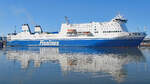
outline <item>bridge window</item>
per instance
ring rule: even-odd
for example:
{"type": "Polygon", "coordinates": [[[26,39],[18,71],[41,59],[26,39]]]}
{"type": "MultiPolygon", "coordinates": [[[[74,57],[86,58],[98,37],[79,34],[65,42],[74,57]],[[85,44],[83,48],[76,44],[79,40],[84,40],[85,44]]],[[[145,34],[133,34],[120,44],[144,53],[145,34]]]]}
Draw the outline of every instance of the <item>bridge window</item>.
{"type": "Polygon", "coordinates": [[[113,33],[120,32],[122,31],[103,31],[103,33],[113,33]]]}
{"type": "Polygon", "coordinates": [[[100,33],[97,31],[93,32],[96,33],[100,33]]]}

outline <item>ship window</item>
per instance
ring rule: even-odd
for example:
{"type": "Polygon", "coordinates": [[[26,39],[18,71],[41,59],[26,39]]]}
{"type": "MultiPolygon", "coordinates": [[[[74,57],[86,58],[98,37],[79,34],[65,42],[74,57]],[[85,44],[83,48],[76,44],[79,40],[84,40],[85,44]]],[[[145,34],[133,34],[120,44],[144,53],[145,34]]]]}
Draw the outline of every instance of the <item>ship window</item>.
{"type": "Polygon", "coordinates": [[[137,34],[140,35],[140,33],[137,34]]]}
{"type": "Polygon", "coordinates": [[[111,33],[120,32],[122,31],[103,31],[103,33],[111,33]]]}
{"type": "Polygon", "coordinates": [[[97,33],[98,33],[98,31],[94,32],[97,33]]]}

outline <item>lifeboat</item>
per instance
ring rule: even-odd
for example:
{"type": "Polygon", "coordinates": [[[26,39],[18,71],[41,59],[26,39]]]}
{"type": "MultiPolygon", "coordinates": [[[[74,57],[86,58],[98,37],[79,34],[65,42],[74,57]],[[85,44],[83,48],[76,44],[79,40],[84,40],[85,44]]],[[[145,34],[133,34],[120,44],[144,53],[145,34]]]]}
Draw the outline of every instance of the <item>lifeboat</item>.
{"type": "Polygon", "coordinates": [[[92,33],[88,31],[87,32],[83,32],[84,34],[88,34],[92,33]]]}
{"type": "Polygon", "coordinates": [[[76,32],[76,29],[69,29],[66,31],[71,32],[76,32]]]}
{"type": "Polygon", "coordinates": [[[68,29],[67,32],[67,34],[77,34],[77,33],[76,29],[68,29]]]}

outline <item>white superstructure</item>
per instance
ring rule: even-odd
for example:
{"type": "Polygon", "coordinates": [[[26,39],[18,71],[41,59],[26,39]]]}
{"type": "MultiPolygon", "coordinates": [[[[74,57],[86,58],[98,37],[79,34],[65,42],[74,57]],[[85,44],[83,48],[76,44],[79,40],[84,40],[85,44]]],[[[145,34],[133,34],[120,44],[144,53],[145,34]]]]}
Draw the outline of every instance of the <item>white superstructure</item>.
{"type": "Polygon", "coordinates": [[[46,33],[42,30],[41,26],[35,26],[35,32],[33,33],[31,33],[31,31],[28,25],[26,24],[25,23],[22,27],[22,32],[21,32],[16,35],[8,35],[8,40],[23,40],[28,39],[32,40],[37,39],[64,39],[83,38],[103,38],[107,39],[120,38],[129,38],[144,37],[145,35],[145,33],[136,32],[132,33],[129,33],[125,24],[126,24],[127,20],[122,16],[119,14],[110,21],[108,22],[95,22],[79,24],[74,24],[64,23],[61,25],[61,29],[59,33],[57,34],[46,33]]]}
{"type": "Polygon", "coordinates": [[[128,20],[124,19],[119,13],[119,15],[112,19],[111,21],[107,22],[95,22],[80,24],[66,24],[68,23],[62,24],[62,25],[61,29],[60,34],[62,34],[66,35],[68,31],[66,30],[71,29],[73,29],[77,31],[77,33],[88,32],[92,33],[93,36],[102,35],[108,35],[106,34],[112,35],[119,34],[123,32],[126,33],[124,32],[128,32],[128,31],[125,24],[127,21],[128,20]]]}

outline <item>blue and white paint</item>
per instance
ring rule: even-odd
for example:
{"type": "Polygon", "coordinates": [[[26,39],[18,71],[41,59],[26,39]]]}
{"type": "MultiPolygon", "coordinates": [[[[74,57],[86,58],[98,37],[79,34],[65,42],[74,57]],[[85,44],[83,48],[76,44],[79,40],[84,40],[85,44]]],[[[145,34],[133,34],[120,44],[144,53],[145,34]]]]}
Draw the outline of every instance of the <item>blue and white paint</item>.
{"type": "Polygon", "coordinates": [[[138,39],[116,39],[112,40],[114,39],[106,40],[102,39],[88,40],[83,40],[85,39],[81,40],[19,40],[9,41],[7,42],[7,46],[48,46],[46,47],[51,46],[59,47],[62,46],[82,46],[97,47],[138,47],[142,41],[143,39],[144,38],[140,38],[138,39]]]}
{"type": "Polygon", "coordinates": [[[79,24],[71,24],[67,22],[67,23],[62,24],[60,32],[56,33],[49,33],[43,32],[41,26],[35,26],[35,31],[33,34],[31,31],[27,23],[22,26],[22,32],[15,34],[11,34],[7,36],[8,39],[7,46],[53,46],[57,47],[64,46],[79,46],[98,47],[138,47],[146,35],[144,32],[128,32],[128,31],[125,24],[127,21],[124,17],[119,14],[120,15],[118,15],[110,21],[108,22],[95,22],[79,24]]]}

